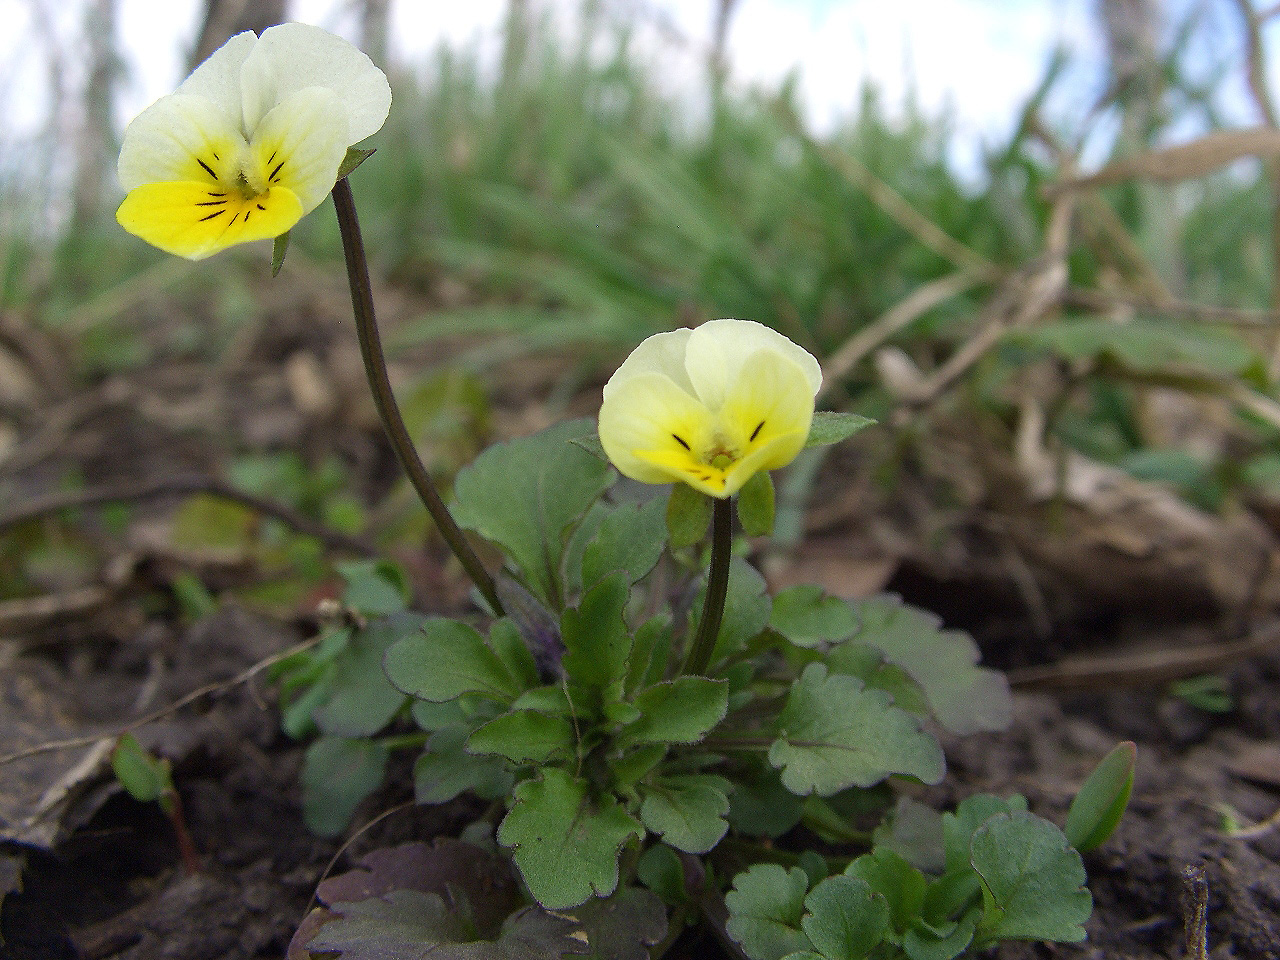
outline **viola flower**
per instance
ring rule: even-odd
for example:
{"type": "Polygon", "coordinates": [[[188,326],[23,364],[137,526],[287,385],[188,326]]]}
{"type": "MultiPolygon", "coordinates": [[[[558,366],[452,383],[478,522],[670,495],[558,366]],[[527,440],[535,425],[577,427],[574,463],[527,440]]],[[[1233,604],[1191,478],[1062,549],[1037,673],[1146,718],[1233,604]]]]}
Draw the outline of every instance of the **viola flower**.
{"type": "Polygon", "coordinates": [[[123,228],[165,251],[197,261],[235,244],[281,236],[321,202],[334,185],[348,147],[373,134],[385,121],[392,98],[386,77],[366,55],[344,40],[312,25],[289,23],[267,29],[257,38],[251,31],[236,35],[215,52],[174,92],[147,108],[127,126],[118,163],[118,177],[127,194],[116,215],[123,228]]]}
{"type": "Polygon", "coordinates": [[[653,336],[640,343],[605,385],[598,432],[607,456],[622,474],[645,483],[683,482],[718,499],[733,496],[755,473],[785,466],[801,451],[808,437],[821,378],[820,365],[812,355],[776,331],[752,321],[725,319],[653,336]]]}

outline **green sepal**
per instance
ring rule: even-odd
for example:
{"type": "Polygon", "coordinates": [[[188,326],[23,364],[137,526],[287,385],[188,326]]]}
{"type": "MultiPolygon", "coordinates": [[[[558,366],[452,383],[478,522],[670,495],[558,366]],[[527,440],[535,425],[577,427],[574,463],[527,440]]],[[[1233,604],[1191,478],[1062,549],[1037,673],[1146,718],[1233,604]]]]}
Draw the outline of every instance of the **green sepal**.
{"type": "Polygon", "coordinates": [[[1070,806],[1063,831],[1068,840],[1080,852],[1089,852],[1101,846],[1110,836],[1118,824],[1126,808],[1133,787],[1137,748],[1133,742],[1127,741],[1118,745],[1101,761],[1082,786],[1070,806]]]}
{"type": "Polygon", "coordinates": [[[339,166],[336,179],[340,180],[348,176],[366,160],[376,152],[376,148],[364,149],[356,147],[348,147],[345,155],[339,166]]]}
{"type": "Polygon", "coordinates": [[[748,536],[766,536],[773,532],[775,517],[775,491],[771,475],[765,471],[760,471],[752,476],[741,489],[737,498],[737,513],[743,529],[748,536]]]}
{"type": "Polygon", "coordinates": [[[683,483],[675,483],[667,503],[666,522],[669,543],[673,550],[691,546],[699,542],[706,536],[712,517],[712,498],[683,483]]]}
{"type": "Polygon", "coordinates": [[[875,420],[856,414],[827,411],[818,411],[814,413],[809,435],[806,440],[805,448],[831,445],[847,439],[866,427],[875,424],[875,420]]]}
{"type": "Polygon", "coordinates": [[[286,231],[274,238],[271,263],[271,275],[273,279],[277,277],[282,269],[289,245],[291,231],[286,231]]]}

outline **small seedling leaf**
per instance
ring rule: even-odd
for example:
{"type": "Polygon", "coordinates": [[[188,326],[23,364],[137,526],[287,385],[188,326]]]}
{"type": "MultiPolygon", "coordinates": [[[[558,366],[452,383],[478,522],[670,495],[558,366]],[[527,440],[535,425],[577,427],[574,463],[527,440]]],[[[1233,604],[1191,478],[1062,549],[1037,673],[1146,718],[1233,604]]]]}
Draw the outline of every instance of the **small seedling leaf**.
{"type": "Polygon", "coordinates": [[[738,495],[737,504],[738,517],[747,536],[766,536],[772,533],[775,520],[775,492],[773,482],[769,473],[761,471],[752,476],[742,488],[738,495]]]}
{"type": "Polygon", "coordinates": [[[875,420],[856,414],[827,411],[817,411],[814,415],[809,434],[805,444],[805,448],[831,445],[847,439],[868,426],[875,424],[875,420]]]}
{"type": "Polygon", "coordinates": [[[729,808],[728,793],[729,783],[722,778],[710,775],[668,776],[640,787],[643,799],[640,809],[640,819],[651,832],[661,835],[665,843],[679,850],[697,854],[707,852],[717,844],[727,831],[728,823],[724,818],[729,808]]]}
{"type": "Polygon", "coordinates": [[[640,713],[639,719],[624,729],[616,739],[620,746],[660,743],[694,743],[699,741],[726,716],[728,705],[728,682],[695,676],[685,676],[651,686],[637,697],[634,703],[640,713]]]}
{"type": "Polygon", "coordinates": [[[618,858],[621,847],[630,837],[643,838],[643,826],[610,797],[591,797],[587,783],[558,768],[547,768],[538,780],[526,781],[515,789],[515,801],[496,834],[502,845],[513,849],[513,858],[533,897],[547,909],[563,909],[577,906],[593,896],[609,896],[618,886],[618,858]]]}
{"type": "Polygon", "coordinates": [[[336,569],[346,582],[343,601],[346,606],[366,616],[390,615],[404,610],[408,604],[409,590],[403,572],[393,563],[383,560],[357,560],[337,564],[336,569]]]}
{"type": "Polygon", "coordinates": [[[971,844],[971,864],[982,880],[984,897],[983,933],[994,938],[1078,942],[1086,938],[1083,923],[1092,911],[1092,896],[1084,886],[1086,875],[1080,856],[1055,825],[1028,812],[995,814],[975,831],[971,844]]]}
{"type": "Polygon", "coordinates": [[[1072,845],[1080,852],[1088,852],[1098,848],[1108,839],[1118,824],[1126,808],[1133,787],[1136,758],[1136,745],[1127,740],[1115,747],[1099,764],[1086,780],[1072,802],[1068,812],[1063,832],[1072,845]]]}
{"type": "Polygon", "coordinates": [[[819,953],[832,960],[858,960],[869,955],[883,940],[889,928],[890,908],[884,896],[875,890],[864,880],[853,876],[843,875],[829,878],[819,883],[803,901],[808,912],[801,921],[802,929],[819,953]]]}
{"type": "Polygon", "coordinates": [[[712,518],[712,505],[711,498],[684,483],[676,483],[672,489],[667,505],[665,517],[669,542],[673,550],[691,546],[702,540],[706,534],[712,518]]]}
{"type": "Polygon", "coordinates": [[[146,803],[158,801],[173,786],[168,763],[144,750],[132,734],[126,733],[120,737],[111,753],[111,765],[118,781],[135,800],[146,803]]]}
{"type": "Polygon", "coordinates": [[[304,821],[312,831],[322,836],[336,836],[345,829],[359,804],[382,785],[388,758],[388,750],[376,741],[322,736],[311,744],[306,752],[302,774],[302,801],[304,821]]]}
{"type": "Polygon", "coordinates": [[[866,689],[857,678],[829,673],[823,664],[810,664],[792,688],[788,701],[777,721],[779,736],[768,752],[769,761],[781,771],[783,785],[800,796],[816,793],[825,797],[852,786],[868,787],[893,774],[908,774],[930,784],[941,781],[945,768],[939,743],[921,730],[918,720],[892,705],[890,696],[880,691],[866,689]]]}
{"type": "Polygon", "coordinates": [[[809,887],[809,877],[799,866],[788,869],[776,864],[761,864],[735,876],[733,889],[724,896],[729,912],[726,928],[730,936],[740,944],[751,960],[778,960],[798,951],[810,950],[813,946],[808,937],[801,929],[805,897],[809,887]]]}
{"type": "Polygon", "coordinates": [[[522,691],[522,684],[511,673],[476,630],[465,624],[441,618],[430,618],[424,624],[420,632],[397,641],[388,649],[384,659],[384,670],[394,687],[413,697],[434,702],[448,701],[468,693],[477,693],[509,705],[522,691]]]}
{"type": "Polygon", "coordinates": [[[816,586],[802,585],[782,590],[774,597],[769,625],[793,643],[803,647],[815,647],[822,643],[843,640],[852,635],[858,628],[858,622],[849,603],[826,593],[816,586]]]}

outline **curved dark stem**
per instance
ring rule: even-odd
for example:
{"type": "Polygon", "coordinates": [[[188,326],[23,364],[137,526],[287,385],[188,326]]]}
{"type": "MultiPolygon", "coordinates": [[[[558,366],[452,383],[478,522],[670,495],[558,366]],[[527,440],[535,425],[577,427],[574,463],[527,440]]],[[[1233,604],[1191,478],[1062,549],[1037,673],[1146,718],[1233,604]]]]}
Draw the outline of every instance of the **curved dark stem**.
{"type": "Polygon", "coordinates": [[[394,398],[377,327],[367,262],[352,193],[346,178],[341,178],[334,186],[332,194],[343,245],[361,353],[376,407],[398,459],[423,503],[452,551],[495,613],[502,615],[503,609],[492,579],[446,508],[417,453],[394,398]]]}
{"type": "Polygon", "coordinates": [[[727,591],[732,545],[732,502],[730,498],[713,500],[712,535],[712,548],[706,597],[697,633],[689,651],[682,674],[703,674],[709,666],[721,625],[727,591]]]}

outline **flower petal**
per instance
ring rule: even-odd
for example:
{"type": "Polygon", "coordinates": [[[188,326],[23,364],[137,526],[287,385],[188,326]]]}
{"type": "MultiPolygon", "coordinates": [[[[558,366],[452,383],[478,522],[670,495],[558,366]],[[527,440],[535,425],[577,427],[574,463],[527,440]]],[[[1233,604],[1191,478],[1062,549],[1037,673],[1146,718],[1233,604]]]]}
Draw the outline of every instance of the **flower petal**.
{"type": "Polygon", "coordinates": [[[385,121],[391,104],[391,91],[385,75],[365,54],[348,42],[318,27],[297,23],[287,23],[265,30],[245,61],[240,76],[244,118],[247,130],[254,130],[262,118],[292,94],[310,87],[324,87],[336,94],[343,104],[349,128],[349,138],[344,146],[363,140],[378,130],[385,121]]]}
{"type": "Polygon", "coordinates": [[[245,171],[250,186],[260,191],[277,186],[286,187],[298,196],[304,215],[319,205],[332,189],[349,141],[343,108],[337,96],[327,88],[313,87],[291,94],[262,118],[256,129],[245,171]]]}
{"type": "Polygon", "coordinates": [[[700,403],[668,377],[658,373],[646,372],[627,379],[607,396],[601,406],[598,426],[601,443],[610,461],[625,475],[645,483],[663,483],[686,479],[701,468],[691,451],[710,427],[711,415],[700,403]]]}
{"type": "Polygon", "coordinates": [[[821,369],[815,357],[780,333],[758,322],[730,319],[708,321],[694,329],[687,347],[685,367],[696,394],[710,409],[717,409],[724,403],[727,392],[741,377],[744,365],[750,357],[760,351],[770,351],[787,357],[802,371],[808,384],[810,398],[816,394],[821,384],[821,369]]]}
{"type": "Polygon", "coordinates": [[[205,60],[178,88],[176,93],[203,97],[214,102],[227,114],[234,117],[237,131],[243,133],[243,111],[241,93],[241,69],[250,52],[258,42],[258,38],[251,32],[244,32],[234,36],[205,60]]]}
{"type": "Polygon", "coordinates": [[[239,159],[246,144],[240,133],[238,120],[226,112],[214,101],[201,96],[173,94],[158,100],[132,121],[125,130],[117,169],[121,185],[127,192],[143,184],[165,181],[234,182],[238,174],[239,159]]]}
{"type": "Polygon", "coordinates": [[[761,454],[753,471],[776,469],[791,462],[803,447],[811,426],[814,408],[814,398],[809,373],[785,354],[763,348],[750,356],[742,366],[725,399],[719,415],[726,433],[731,432],[745,439],[738,466],[761,454]]]}
{"type": "Polygon", "coordinates": [[[117,212],[117,221],[128,231],[165,251],[194,260],[202,259],[235,244],[279,236],[296,224],[302,215],[302,206],[297,196],[285,187],[275,187],[263,195],[247,197],[236,189],[222,190],[207,183],[185,181],[147,183],[130,190],[117,212]]]}
{"type": "Polygon", "coordinates": [[[642,341],[615,372],[603,389],[603,395],[607,399],[610,393],[632,378],[651,373],[660,373],[690,394],[694,392],[684,372],[686,348],[693,331],[685,327],[674,331],[655,334],[642,341]]]}

